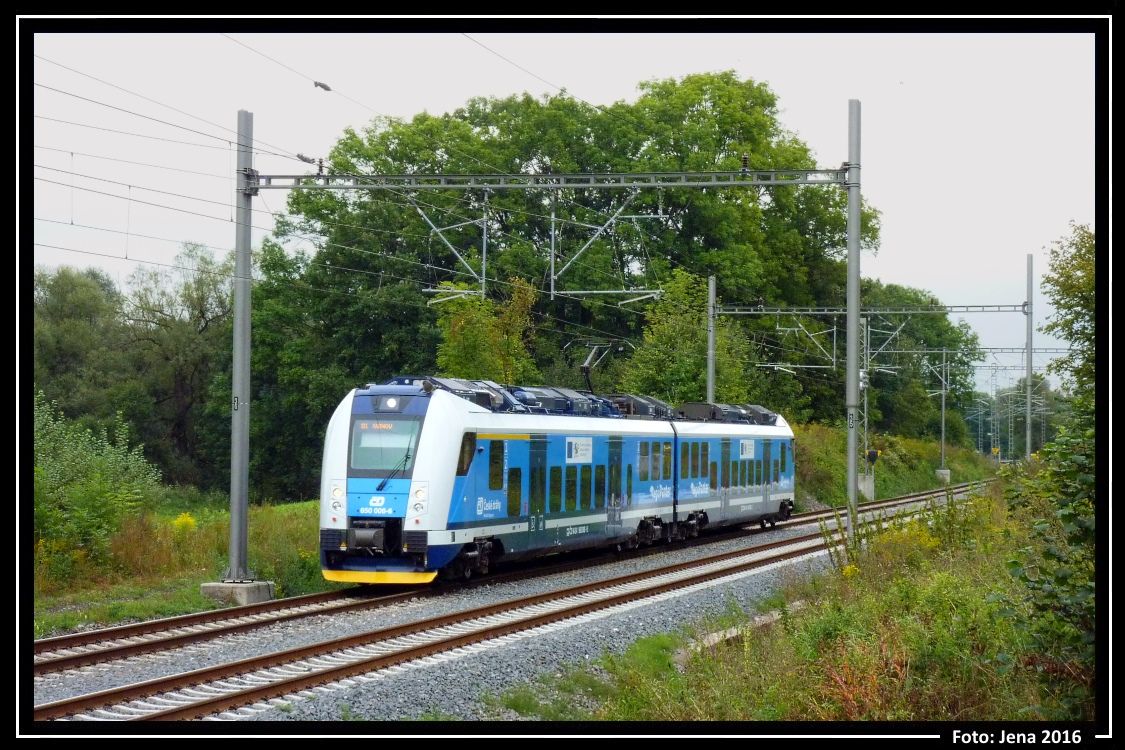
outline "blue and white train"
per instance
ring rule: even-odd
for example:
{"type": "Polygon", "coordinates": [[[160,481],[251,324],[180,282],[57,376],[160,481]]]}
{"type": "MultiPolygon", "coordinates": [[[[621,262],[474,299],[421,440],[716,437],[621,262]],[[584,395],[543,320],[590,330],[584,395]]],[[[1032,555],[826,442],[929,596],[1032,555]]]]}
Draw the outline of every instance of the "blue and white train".
{"type": "Polygon", "coordinates": [[[440,574],[462,578],[487,571],[493,562],[593,546],[623,547],[696,535],[701,528],[748,522],[775,523],[791,514],[794,495],[793,432],[784,419],[761,408],[703,404],[686,405],[677,413],[654,399],[624,396],[604,398],[563,389],[502,387],[487,381],[458,381],[440,378],[397,378],[389,384],[354,388],[340,403],[329,422],[323,456],[320,515],[322,572],[327,580],[374,584],[427,583],[440,574]],[[613,402],[630,411],[649,411],[648,417],[624,418],[613,402]]]}

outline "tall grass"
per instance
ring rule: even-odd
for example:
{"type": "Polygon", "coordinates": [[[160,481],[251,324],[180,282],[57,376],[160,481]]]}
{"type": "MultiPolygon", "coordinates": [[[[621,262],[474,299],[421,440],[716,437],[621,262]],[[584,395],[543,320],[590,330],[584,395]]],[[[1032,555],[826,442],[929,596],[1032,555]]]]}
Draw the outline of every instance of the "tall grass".
{"type": "Polygon", "coordinates": [[[866,547],[837,562],[830,573],[792,587],[784,596],[807,602],[799,613],[782,608],[781,622],[762,630],[748,630],[743,639],[694,656],[682,673],[668,666],[653,673],[654,659],[636,665],[625,659],[607,659],[608,697],[594,715],[603,719],[678,720],[995,720],[1078,718],[1039,682],[1024,658],[1030,645],[1024,623],[1030,607],[1006,569],[1006,560],[1027,535],[1008,519],[1004,504],[991,495],[950,510],[936,505],[920,519],[892,522],[888,529],[868,535],[866,547]]]}
{"type": "MultiPolygon", "coordinates": [[[[763,628],[750,628],[746,614],[740,614],[744,637],[699,651],[678,668],[672,652],[684,646],[684,638],[662,635],[638,640],[623,656],[605,656],[597,666],[535,686],[535,701],[525,700],[529,688],[519,687],[500,699],[498,703],[525,716],[560,719],[559,706],[581,706],[564,718],[669,721],[732,720],[849,720],[962,721],[1084,718],[1061,693],[1039,681],[1026,622],[1032,609],[1017,580],[1008,574],[1006,561],[1031,538],[1023,518],[1011,517],[998,491],[966,503],[933,505],[916,518],[884,519],[865,528],[863,545],[838,555],[827,573],[788,584],[770,605],[782,610],[780,621],[763,628]],[[799,599],[805,604],[799,610],[787,604],[799,599]]],[[[690,639],[717,630],[710,620],[687,629],[690,639]]]]}

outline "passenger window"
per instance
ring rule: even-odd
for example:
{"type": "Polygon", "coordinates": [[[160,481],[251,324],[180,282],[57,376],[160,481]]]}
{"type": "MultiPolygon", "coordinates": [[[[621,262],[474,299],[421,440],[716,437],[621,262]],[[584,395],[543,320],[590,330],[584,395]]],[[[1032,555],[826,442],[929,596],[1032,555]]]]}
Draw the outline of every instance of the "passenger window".
{"type": "Polygon", "coordinates": [[[689,477],[690,465],[690,449],[689,444],[685,442],[681,445],[680,468],[680,478],[684,479],[689,477]]]}
{"type": "Polygon", "coordinates": [[[703,476],[706,476],[710,470],[709,453],[709,444],[705,442],[701,444],[701,465],[703,473],[703,476]]]}
{"type": "Polygon", "coordinates": [[[598,465],[595,470],[595,487],[594,498],[597,508],[604,508],[606,497],[606,474],[604,465],[598,465]]]}
{"type": "Polygon", "coordinates": [[[621,468],[619,463],[615,463],[610,465],[609,476],[609,495],[617,499],[621,498],[622,491],[621,484],[621,468]]]}
{"type": "Polygon", "coordinates": [[[649,469],[649,442],[641,442],[639,452],[639,480],[643,482],[648,481],[649,469]]]}
{"type": "Polygon", "coordinates": [[[691,478],[699,478],[700,455],[699,448],[699,443],[693,442],[691,445],[691,478]]]}
{"type": "Polygon", "coordinates": [[[475,453],[476,441],[476,433],[470,432],[463,435],[459,456],[456,474],[458,476],[465,476],[467,473],[475,453]]]}
{"type": "Polygon", "coordinates": [[[550,467],[550,486],[549,490],[550,508],[550,513],[559,513],[562,509],[561,505],[562,503],[562,469],[558,466],[550,467]]]}
{"type": "Polygon", "coordinates": [[[577,504],[577,467],[572,465],[566,467],[566,511],[572,511],[576,510],[577,504]]]}
{"type": "Polygon", "coordinates": [[[712,491],[716,490],[718,485],[717,468],[717,463],[710,463],[710,487],[712,491]]]}
{"type": "Polygon", "coordinates": [[[661,476],[661,459],[660,444],[654,441],[651,445],[651,464],[650,479],[653,481],[658,481],[661,476]]]}
{"type": "Polygon", "coordinates": [[[630,463],[626,468],[627,474],[626,474],[627,492],[626,496],[627,500],[630,504],[633,492],[633,467],[630,463]]]}
{"type": "Polygon", "coordinates": [[[489,490],[498,490],[503,489],[504,441],[498,440],[491,440],[489,450],[489,490]]]}
{"type": "Polygon", "coordinates": [[[591,508],[591,468],[588,464],[581,467],[581,507],[585,509],[591,508]]]}
{"type": "Polygon", "coordinates": [[[740,461],[740,486],[748,486],[747,479],[748,465],[748,461],[740,461]]]}
{"type": "Polygon", "coordinates": [[[663,479],[667,480],[672,478],[673,464],[673,455],[672,444],[669,442],[663,442],[663,460],[664,464],[663,469],[663,479]]]}
{"type": "Polygon", "coordinates": [[[508,517],[519,517],[521,514],[522,497],[521,476],[521,468],[511,468],[508,473],[508,489],[507,493],[508,517]]]}

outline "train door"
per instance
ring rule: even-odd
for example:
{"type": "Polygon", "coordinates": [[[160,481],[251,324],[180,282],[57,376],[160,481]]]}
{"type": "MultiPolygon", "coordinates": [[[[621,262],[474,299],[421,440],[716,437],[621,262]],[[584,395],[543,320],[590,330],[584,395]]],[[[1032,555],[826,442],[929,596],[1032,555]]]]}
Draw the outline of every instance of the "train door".
{"type": "Polygon", "coordinates": [[[719,467],[720,481],[720,508],[719,512],[724,519],[730,515],[729,505],[731,490],[731,440],[728,438],[723,438],[721,442],[721,451],[719,467]]]}
{"type": "Polygon", "coordinates": [[[772,467],[771,463],[772,455],[772,441],[768,439],[763,440],[763,452],[762,465],[763,469],[762,484],[763,501],[762,510],[763,514],[768,513],[771,505],[770,500],[770,483],[772,480],[772,467]]]}
{"type": "Polygon", "coordinates": [[[529,549],[552,544],[546,537],[545,520],[546,510],[545,506],[546,496],[547,464],[547,441],[545,435],[533,435],[530,440],[529,457],[529,549]]]}
{"type": "Polygon", "coordinates": [[[609,465],[609,482],[607,504],[607,525],[606,530],[607,536],[613,537],[621,534],[622,530],[621,512],[624,501],[622,486],[622,436],[611,436],[608,441],[609,449],[608,457],[609,465]]]}

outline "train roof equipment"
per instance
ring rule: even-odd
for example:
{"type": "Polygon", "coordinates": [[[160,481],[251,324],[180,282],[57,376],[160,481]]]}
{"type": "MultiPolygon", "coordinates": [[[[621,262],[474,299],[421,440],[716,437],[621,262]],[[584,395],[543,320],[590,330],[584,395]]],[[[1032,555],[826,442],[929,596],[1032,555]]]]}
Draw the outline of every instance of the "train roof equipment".
{"type": "Polygon", "coordinates": [[[624,393],[600,394],[563,387],[512,385],[503,385],[487,380],[473,380],[434,376],[398,375],[381,384],[368,384],[360,390],[395,388],[405,394],[412,388],[430,392],[436,389],[444,390],[494,412],[553,414],[591,417],[720,422],[776,426],[779,414],[759,405],[700,402],[686,402],[675,408],[655,397],[624,393]]]}

